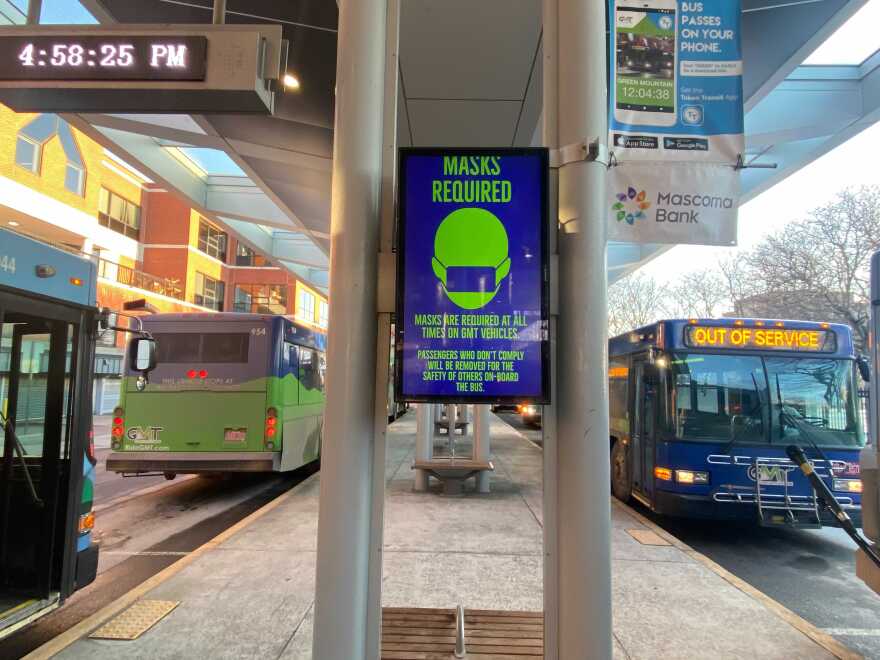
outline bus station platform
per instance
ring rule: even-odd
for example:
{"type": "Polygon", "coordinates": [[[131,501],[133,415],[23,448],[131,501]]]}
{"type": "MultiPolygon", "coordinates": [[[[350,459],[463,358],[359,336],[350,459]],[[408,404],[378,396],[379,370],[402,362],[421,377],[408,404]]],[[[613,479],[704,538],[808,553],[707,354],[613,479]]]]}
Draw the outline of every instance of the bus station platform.
{"type": "MultiPolygon", "coordinates": [[[[315,475],[29,656],[85,659],[209,657],[311,659],[319,483],[320,473],[315,475]],[[96,630],[107,636],[133,636],[139,626],[147,630],[134,640],[90,638],[96,630]],[[130,627],[124,619],[134,606],[143,610],[130,627]],[[151,606],[162,617],[149,627],[151,606]]],[[[386,478],[383,603],[386,608],[428,608],[519,611],[539,622],[542,605],[542,450],[494,415],[491,422],[493,474],[490,494],[467,491],[463,497],[445,497],[434,481],[428,494],[413,492],[415,415],[412,411],[389,427],[386,478]]],[[[858,658],[856,654],[643,518],[638,512],[612,499],[613,626],[615,659],[698,658],[858,658]]],[[[472,645],[468,658],[540,658],[540,632],[530,644],[491,651],[472,645]]],[[[385,630],[383,658],[453,658],[451,642],[448,653],[403,652],[399,640],[385,630]]]]}

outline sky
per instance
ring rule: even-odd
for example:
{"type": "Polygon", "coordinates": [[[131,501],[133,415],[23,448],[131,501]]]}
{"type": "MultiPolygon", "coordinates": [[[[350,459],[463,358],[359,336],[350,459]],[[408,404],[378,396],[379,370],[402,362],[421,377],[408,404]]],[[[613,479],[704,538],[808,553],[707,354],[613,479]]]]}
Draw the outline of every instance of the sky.
{"type": "MultiPolygon", "coordinates": [[[[685,273],[715,266],[719,258],[754,246],[765,236],[789,222],[805,218],[810,211],[833,200],[837,192],[847,187],[872,184],[880,185],[880,170],[877,166],[877,155],[880,151],[880,122],[813,162],[740,208],[737,247],[676,246],[639,270],[660,282],[671,283],[685,273]]],[[[870,0],[867,4],[810,56],[805,62],[811,64],[859,64],[880,47],[880,0],[870,0]]]]}

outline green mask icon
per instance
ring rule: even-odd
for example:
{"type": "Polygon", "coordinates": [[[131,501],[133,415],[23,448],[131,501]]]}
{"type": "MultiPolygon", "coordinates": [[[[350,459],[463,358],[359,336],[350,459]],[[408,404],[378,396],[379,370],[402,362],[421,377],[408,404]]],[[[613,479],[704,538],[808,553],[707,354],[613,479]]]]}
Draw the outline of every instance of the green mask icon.
{"type": "Polygon", "coordinates": [[[511,263],[508,253],[508,237],[503,224],[493,213],[481,208],[461,208],[451,213],[442,221],[435,234],[432,268],[450,301],[460,308],[471,310],[480,309],[489,303],[499,291],[502,281],[510,273],[511,263]]]}

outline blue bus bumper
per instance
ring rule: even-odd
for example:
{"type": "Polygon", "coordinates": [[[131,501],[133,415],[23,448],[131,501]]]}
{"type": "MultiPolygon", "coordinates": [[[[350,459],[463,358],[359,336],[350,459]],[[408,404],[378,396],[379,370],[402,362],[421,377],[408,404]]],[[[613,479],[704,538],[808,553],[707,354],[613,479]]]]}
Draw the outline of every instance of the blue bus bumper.
{"type": "Polygon", "coordinates": [[[97,574],[99,551],[99,544],[93,542],[84,550],[77,552],[76,559],[76,588],[80,589],[94,581],[97,574]]]}
{"type": "MultiPolygon", "coordinates": [[[[752,502],[717,502],[710,496],[675,493],[667,491],[655,491],[653,510],[658,514],[676,517],[688,518],[758,522],[759,518],[757,505],[752,502]]],[[[860,507],[846,507],[846,511],[856,527],[862,527],[862,513],[860,507]]],[[[821,521],[823,525],[839,527],[837,519],[826,509],[820,512],[821,521]]]]}

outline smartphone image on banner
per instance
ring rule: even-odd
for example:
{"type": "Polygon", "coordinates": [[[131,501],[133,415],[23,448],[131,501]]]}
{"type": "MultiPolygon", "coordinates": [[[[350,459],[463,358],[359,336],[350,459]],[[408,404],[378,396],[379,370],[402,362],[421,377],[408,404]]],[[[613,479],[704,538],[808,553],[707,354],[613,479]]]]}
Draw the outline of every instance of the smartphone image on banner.
{"type": "Polygon", "coordinates": [[[677,122],[677,93],[676,82],[677,60],[677,0],[618,0],[615,9],[615,119],[622,124],[657,126],[674,126],[677,122]]]}

